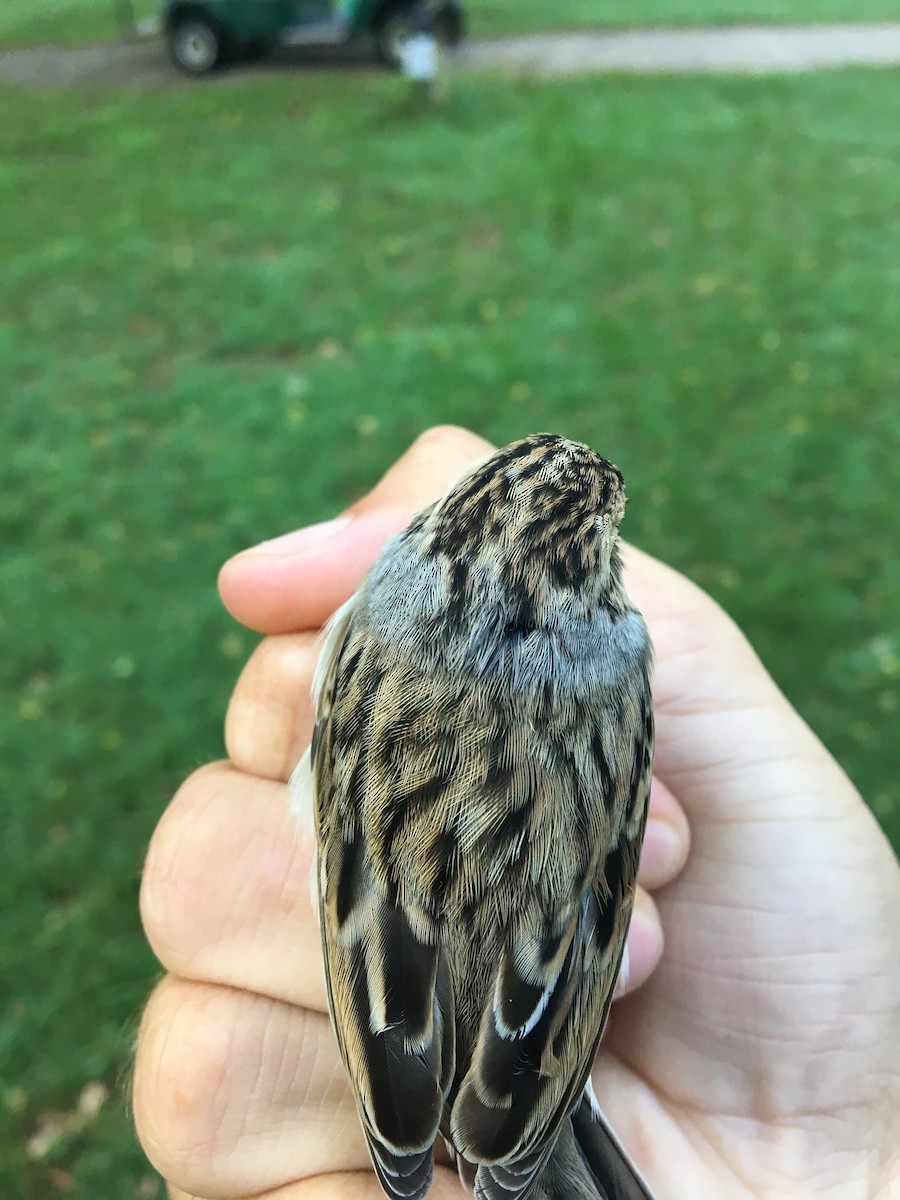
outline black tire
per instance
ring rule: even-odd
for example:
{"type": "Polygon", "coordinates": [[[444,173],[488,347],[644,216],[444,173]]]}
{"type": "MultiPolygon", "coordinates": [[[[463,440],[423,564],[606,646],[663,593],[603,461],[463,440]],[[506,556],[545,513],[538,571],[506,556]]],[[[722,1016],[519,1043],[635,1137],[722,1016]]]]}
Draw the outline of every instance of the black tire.
{"type": "Polygon", "coordinates": [[[419,0],[400,0],[383,8],[374,29],[374,33],[379,56],[385,64],[395,69],[400,66],[399,46],[401,41],[420,29],[423,11],[434,10],[430,18],[436,35],[442,45],[451,46],[457,45],[464,35],[464,18],[461,6],[453,0],[448,0],[436,7],[419,0]]]}
{"type": "Polygon", "coordinates": [[[438,9],[435,18],[435,25],[437,36],[442,45],[453,47],[459,44],[465,37],[465,17],[462,7],[453,0],[449,0],[438,9]]]}
{"type": "Polygon", "coordinates": [[[204,14],[191,13],[178,17],[168,31],[168,43],[170,56],[177,67],[192,78],[209,74],[222,64],[226,56],[225,40],[216,22],[204,14]]]}

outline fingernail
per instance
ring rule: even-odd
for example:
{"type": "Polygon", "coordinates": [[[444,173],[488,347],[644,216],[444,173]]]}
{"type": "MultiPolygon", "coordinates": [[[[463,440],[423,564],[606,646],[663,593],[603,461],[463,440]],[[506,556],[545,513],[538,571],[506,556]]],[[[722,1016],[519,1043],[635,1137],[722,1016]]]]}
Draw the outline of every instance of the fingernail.
{"type": "Polygon", "coordinates": [[[313,547],[331,538],[350,523],[351,517],[345,515],[334,519],[296,530],[262,542],[240,553],[243,555],[287,556],[313,547]]]}

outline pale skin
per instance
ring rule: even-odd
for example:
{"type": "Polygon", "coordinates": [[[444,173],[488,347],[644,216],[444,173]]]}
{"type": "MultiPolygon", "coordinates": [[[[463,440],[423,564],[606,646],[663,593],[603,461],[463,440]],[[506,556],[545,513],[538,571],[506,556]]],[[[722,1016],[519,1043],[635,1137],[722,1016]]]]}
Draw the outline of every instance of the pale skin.
{"type": "MultiPolygon", "coordinates": [[[[627,589],[647,620],[656,649],[657,754],[636,914],[629,937],[629,970],[594,1072],[595,1092],[660,1200],[900,1199],[900,874],[893,853],[852,784],[775,686],[740,631],[711,599],[682,576],[633,548],[625,547],[627,589]]],[[[442,428],[423,435],[368,496],[333,526],[291,535],[232,558],[219,577],[222,599],[236,619],[266,636],[245,667],[227,711],[227,761],[201,768],[179,790],[154,834],[143,879],[142,912],[147,934],[167,973],[147,1003],[137,1049],[133,1102],[141,1142],[177,1197],[283,1200],[377,1200],[382,1194],[372,1172],[326,1010],[318,926],[309,894],[312,837],[291,824],[285,782],[308,742],[314,720],[309,692],[319,626],[351,593],[387,538],[491,447],[464,430],[442,428]]],[[[462,1195],[454,1170],[439,1165],[430,1196],[442,1200],[462,1195]]]]}

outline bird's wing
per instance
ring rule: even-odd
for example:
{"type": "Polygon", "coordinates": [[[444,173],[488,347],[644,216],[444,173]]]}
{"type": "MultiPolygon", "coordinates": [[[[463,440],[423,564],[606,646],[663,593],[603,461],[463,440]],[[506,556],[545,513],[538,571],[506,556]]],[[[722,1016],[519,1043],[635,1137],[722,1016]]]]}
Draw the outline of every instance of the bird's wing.
{"type": "Polygon", "coordinates": [[[381,788],[375,773],[390,776],[387,764],[375,762],[372,749],[379,744],[371,725],[385,705],[382,678],[392,663],[380,664],[354,623],[352,604],[339,612],[327,634],[316,682],[320,696],[312,756],[316,817],[320,841],[319,870],[320,916],[330,1010],[342,1054],[352,1080],[375,1169],[385,1191],[396,1200],[419,1200],[429,1188],[433,1165],[433,1147],[454,1068],[454,1026],[452,989],[445,957],[435,930],[420,911],[411,915],[377,855],[378,839],[370,837],[372,818],[365,810],[381,788]]]}
{"type": "MultiPolygon", "coordinates": [[[[597,1184],[602,1200],[653,1200],[652,1192],[621,1143],[596,1101],[589,1081],[581,1101],[572,1116],[571,1144],[589,1175],[597,1184]]],[[[557,1190],[555,1196],[552,1188],[545,1188],[550,1200],[571,1200],[571,1189],[557,1190]]]]}
{"type": "MultiPolygon", "coordinates": [[[[544,897],[524,898],[520,917],[510,924],[506,946],[498,964],[490,1003],[485,1006],[472,1063],[452,1106],[451,1132],[456,1149],[467,1159],[478,1164],[475,1189],[476,1200],[515,1200],[527,1196],[553,1149],[560,1126],[579,1103],[605,1022],[621,961],[631,911],[651,773],[652,721],[648,700],[636,695],[622,710],[626,716],[617,740],[623,756],[615,771],[597,770],[609,791],[604,807],[610,812],[609,839],[580,891],[571,892],[571,881],[561,881],[554,908],[544,897]]],[[[579,772],[560,769],[549,786],[560,790],[552,807],[571,810],[575,798],[567,792],[579,772]]]]}

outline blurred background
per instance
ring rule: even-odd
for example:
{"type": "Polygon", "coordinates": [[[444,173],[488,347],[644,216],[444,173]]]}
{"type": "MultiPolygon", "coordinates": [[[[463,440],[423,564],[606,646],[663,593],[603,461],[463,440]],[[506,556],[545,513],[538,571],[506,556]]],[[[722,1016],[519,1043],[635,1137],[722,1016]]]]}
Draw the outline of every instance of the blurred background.
{"type": "MultiPolygon", "coordinates": [[[[231,687],[256,640],[221,610],[214,584],[222,560],[247,544],[332,515],[370,486],[423,428],[459,422],[500,443],[542,429],[584,440],[619,463],[629,483],[628,538],[692,576],[736,616],[787,694],[855,780],[896,846],[900,842],[898,394],[900,379],[900,72],[868,69],[757,78],[599,76],[539,82],[501,72],[452,76],[447,101],[436,109],[412,107],[402,78],[371,68],[235,73],[201,85],[170,75],[143,89],[0,86],[0,372],[0,656],[0,783],[5,819],[0,889],[0,1196],[160,1198],[164,1191],[133,1140],[124,1083],[142,1001],[159,971],[140,934],[136,900],[142,859],[153,826],[181,778],[223,749],[222,720],[231,687]]],[[[470,36],[570,26],[835,19],[840,0],[469,0],[470,36]]],[[[111,8],[65,0],[5,0],[0,25],[4,46],[115,37],[111,8]]],[[[857,0],[855,18],[889,18],[893,0],[857,0]]]]}

